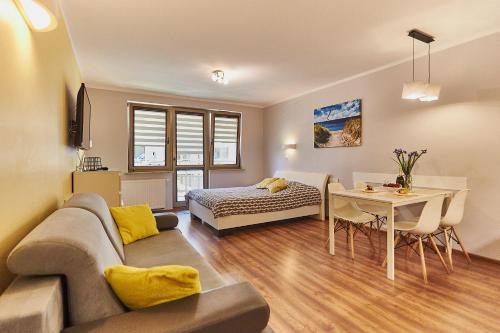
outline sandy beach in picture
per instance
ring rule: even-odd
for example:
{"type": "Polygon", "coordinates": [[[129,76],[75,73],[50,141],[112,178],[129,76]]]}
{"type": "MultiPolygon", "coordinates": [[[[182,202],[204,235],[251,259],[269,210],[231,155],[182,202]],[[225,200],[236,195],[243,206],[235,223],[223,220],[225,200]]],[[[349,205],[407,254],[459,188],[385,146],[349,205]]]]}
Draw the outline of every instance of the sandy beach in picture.
{"type": "Polygon", "coordinates": [[[325,107],[314,110],[314,148],[343,147],[357,146],[361,145],[361,99],[350,101],[325,107]]]}

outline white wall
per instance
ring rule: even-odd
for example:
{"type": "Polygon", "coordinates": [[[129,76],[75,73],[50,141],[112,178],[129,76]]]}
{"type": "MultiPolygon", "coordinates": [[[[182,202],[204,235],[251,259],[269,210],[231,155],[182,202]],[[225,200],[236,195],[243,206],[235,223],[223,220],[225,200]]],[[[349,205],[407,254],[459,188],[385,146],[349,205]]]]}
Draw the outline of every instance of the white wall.
{"type": "Polygon", "coordinates": [[[263,178],[263,114],[262,109],[239,105],[177,97],[133,93],[90,88],[88,90],[92,106],[92,114],[91,135],[93,143],[93,148],[86,152],[86,156],[98,156],[102,157],[103,164],[113,170],[121,171],[123,179],[135,179],[144,178],[149,179],[166,178],[169,185],[167,192],[170,206],[172,202],[172,173],[150,173],[128,174],[128,146],[127,101],[135,101],[166,104],[178,106],[228,110],[242,112],[241,164],[243,170],[211,171],[209,175],[210,188],[220,187],[241,186],[255,184],[263,178]]]}
{"type": "MultiPolygon", "coordinates": [[[[497,211],[500,200],[500,33],[442,51],[432,55],[432,80],[443,85],[440,101],[428,103],[400,99],[402,84],[411,78],[411,62],[406,63],[350,81],[314,92],[268,108],[264,109],[266,174],[270,174],[277,169],[330,172],[348,186],[352,186],[352,171],[395,173],[397,169],[391,159],[394,148],[401,147],[412,150],[426,148],[430,151],[417,163],[415,174],[457,176],[465,176],[472,191],[467,203],[465,220],[459,228],[466,246],[474,253],[500,260],[500,215],[497,211]],[[313,149],[313,109],[357,98],[362,98],[362,146],[350,148],[313,149]],[[281,147],[288,140],[297,141],[297,149],[287,161],[281,147]]],[[[419,77],[424,78],[426,59],[418,59],[419,77]]]]}

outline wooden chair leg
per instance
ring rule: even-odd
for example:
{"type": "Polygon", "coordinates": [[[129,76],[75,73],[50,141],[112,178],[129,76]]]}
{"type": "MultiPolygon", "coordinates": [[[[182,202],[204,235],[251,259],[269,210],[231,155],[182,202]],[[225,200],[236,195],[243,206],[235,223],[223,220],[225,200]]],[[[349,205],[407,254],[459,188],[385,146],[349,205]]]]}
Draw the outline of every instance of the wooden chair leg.
{"type": "Polygon", "coordinates": [[[448,236],[448,229],[446,228],[443,229],[443,234],[445,239],[445,243],[448,259],[450,265],[450,269],[453,271],[452,251],[452,246],[450,246],[450,240],[448,236]]]}
{"type": "Polygon", "coordinates": [[[461,239],[454,228],[455,227],[451,227],[451,231],[455,236],[465,256],[468,263],[471,264],[471,260],[469,255],[465,248],[461,239]]]}
{"type": "Polygon", "coordinates": [[[425,285],[426,284],[428,283],[427,277],[427,273],[425,259],[423,245],[421,236],[418,236],[419,254],[420,254],[422,269],[422,273],[425,285]]]}
{"type": "MultiPolygon", "coordinates": [[[[396,236],[394,242],[394,247],[396,247],[399,243],[401,238],[401,234],[396,231],[396,236]]],[[[382,264],[382,267],[385,267],[387,263],[387,254],[382,264]]]]}
{"type": "Polygon", "coordinates": [[[441,262],[443,266],[449,275],[451,273],[446,264],[442,256],[440,251],[437,246],[433,238],[434,236],[431,234],[428,236],[429,238],[433,248],[436,252],[438,255],[441,262]]]}
{"type": "Polygon", "coordinates": [[[354,261],[354,243],[353,228],[352,223],[349,223],[348,231],[350,243],[351,255],[351,256],[354,261]]]}

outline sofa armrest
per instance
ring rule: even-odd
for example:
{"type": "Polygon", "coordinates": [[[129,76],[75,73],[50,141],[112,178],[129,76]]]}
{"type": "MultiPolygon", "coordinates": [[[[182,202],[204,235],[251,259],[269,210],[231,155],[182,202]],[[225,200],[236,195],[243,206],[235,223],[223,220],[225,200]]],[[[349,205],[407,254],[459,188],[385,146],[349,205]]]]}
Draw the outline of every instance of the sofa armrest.
{"type": "Polygon", "coordinates": [[[157,226],[157,227],[160,231],[175,228],[178,224],[178,218],[174,213],[170,213],[164,212],[166,213],[155,213],[154,215],[156,220],[157,226]]]}
{"type": "Polygon", "coordinates": [[[57,276],[35,276],[37,277],[18,276],[0,297],[0,332],[36,332],[45,333],[60,332],[64,326],[64,314],[63,295],[61,278],[57,276]]]}
{"type": "Polygon", "coordinates": [[[250,285],[250,284],[245,282],[223,287],[176,301],[162,304],[152,307],[113,316],[66,329],[64,333],[91,332],[126,332],[133,333],[137,332],[166,333],[223,333],[227,332],[250,333],[258,333],[263,331],[267,325],[270,313],[269,306],[259,293],[250,285]]]}

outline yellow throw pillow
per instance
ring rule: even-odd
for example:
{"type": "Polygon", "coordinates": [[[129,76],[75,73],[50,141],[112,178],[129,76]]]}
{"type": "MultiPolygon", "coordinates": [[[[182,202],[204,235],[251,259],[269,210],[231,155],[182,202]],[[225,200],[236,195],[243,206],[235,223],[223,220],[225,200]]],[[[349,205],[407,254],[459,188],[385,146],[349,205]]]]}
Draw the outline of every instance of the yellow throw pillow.
{"type": "Polygon", "coordinates": [[[105,277],[108,282],[117,296],[126,307],[132,310],[140,309],[179,299],[196,294],[201,293],[201,287],[198,270],[192,267],[188,266],[171,265],[148,268],[139,268],[121,265],[107,267],[104,272],[105,277]]]}
{"type": "Polygon", "coordinates": [[[256,188],[261,189],[266,189],[268,185],[279,179],[280,178],[266,178],[256,185],[256,188]]]}
{"type": "Polygon", "coordinates": [[[271,193],[275,193],[285,189],[288,187],[288,182],[283,178],[281,178],[277,180],[268,185],[267,188],[271,193]]]}
{"type": "Polygon", "coordinates": [[[118,227],[124,245],[126,245],[138,240],[155,235],[159,234],[157,227],[155,218],[148,204],[142,204],[144,205],[139,205],[120,207],[116,207],[110,208],[111,213],[118,227]]]}

